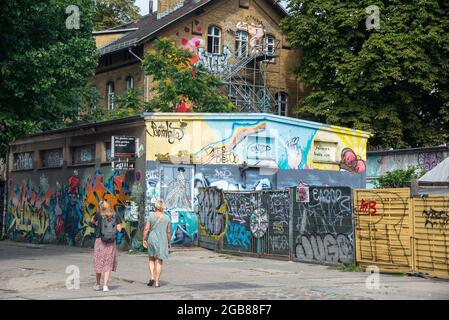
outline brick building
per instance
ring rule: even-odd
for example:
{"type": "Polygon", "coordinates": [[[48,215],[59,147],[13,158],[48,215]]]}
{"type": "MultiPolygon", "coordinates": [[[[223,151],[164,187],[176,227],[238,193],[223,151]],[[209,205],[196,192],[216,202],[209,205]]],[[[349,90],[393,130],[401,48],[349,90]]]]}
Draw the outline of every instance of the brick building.
{"type": "Polygon", "coordinates": [[[152,47],[156,38],[168,38],[174,40],[181,47],[192,51],[200,64],[204,65],[209,71],[220,77],[224,84],[223,88],[241,112],[265,112],[290,116],[299,98],[305,91],[292,71],[299,52],[290,47],[279,26],[280,21],[288,13],[275,1],[257,0],[149,0],[150,13],[133,22],[106,30],[93,32],[101,57],[95,74],[91,81],[103,97],[104,108],[114,109],[113,97],[132,87],[142,88],[144,101],[150,101],[154,84],[151,78],[144,75],[141,66],[141,60],[152,47]]]}

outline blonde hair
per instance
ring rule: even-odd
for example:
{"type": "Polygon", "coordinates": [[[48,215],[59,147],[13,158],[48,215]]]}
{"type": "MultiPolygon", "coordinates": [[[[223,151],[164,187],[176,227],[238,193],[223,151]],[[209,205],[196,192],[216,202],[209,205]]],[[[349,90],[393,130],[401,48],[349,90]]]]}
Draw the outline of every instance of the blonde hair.
{"type": "Polygon", "coordinates": [[[159,210],[163,212],[165,208],[165,205],[163,200],[158,200],[157,202],[156,200],[155,209],[158,210],[159,210]]]}
{"type": "Polygon", "coordinates": [[[106,200],[101,200],[99,204],[100,212],[101,216],[104,217],[111,217],[113,213],[113,212],[109,204],[106,200]]]}

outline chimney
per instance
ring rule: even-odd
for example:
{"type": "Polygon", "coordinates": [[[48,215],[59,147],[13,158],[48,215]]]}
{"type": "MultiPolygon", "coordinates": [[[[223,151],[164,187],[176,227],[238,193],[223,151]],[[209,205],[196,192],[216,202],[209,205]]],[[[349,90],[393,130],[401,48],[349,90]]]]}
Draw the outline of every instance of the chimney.
{"type": "Polygon", "coordinates": [[[158,2],[160,1],[156,0],[149,0],[149,13],[152,14],[157,14],[158,10],[158,2]]]}
{"type": "Polygon", "coordinates": [[[159,18],[164,16],[174,11],[175,11],[183,6],[185,2],[184,0],[155,0],[156,3],[157,1],[157,8],[158,16],[159,18]]]}

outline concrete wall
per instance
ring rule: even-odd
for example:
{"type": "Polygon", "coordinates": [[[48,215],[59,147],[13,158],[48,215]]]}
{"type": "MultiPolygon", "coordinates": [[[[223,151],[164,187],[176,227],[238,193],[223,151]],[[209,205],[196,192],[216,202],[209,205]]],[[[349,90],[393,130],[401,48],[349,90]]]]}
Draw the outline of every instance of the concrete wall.
{"type": "Polygon", "coordinates": [[[449,156],[449,148],[445,147],[434,147],[430,148],[404,149],[397,150],[376,152],[367,152],[367,187],[373,187],[376,179],[384,175],[388,172],[399,169],[405,170],[412,166],[417,167],[419,171],[428,172],[449,156]]]}

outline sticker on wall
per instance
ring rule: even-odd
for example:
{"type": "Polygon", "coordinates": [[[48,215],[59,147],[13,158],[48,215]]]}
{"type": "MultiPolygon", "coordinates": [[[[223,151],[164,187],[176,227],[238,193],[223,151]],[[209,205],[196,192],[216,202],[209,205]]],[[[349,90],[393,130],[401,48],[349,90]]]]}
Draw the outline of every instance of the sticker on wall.
{"type": "Polygon", "coordinates": [[[309,191],[309,187],[303,184],[301,184],[297,186],[296,191],[296,202],[303,203],[309,203],[310,201],[309,191]]]}
{"type": "Polygon", "coordinates": [[[255,238],[260,238],[264,236],[268,228],[268,215],[265,210],[266,209],[260,208],[254,211],[250,218],[250,226],[251,232],[255,238]]]}
{"type": "Polygon", "coordinates": [[[125,221],[130,221],[134,222],[138,221],[138,207],[134,201],[129,201],[125,207],[125,221]]]}

